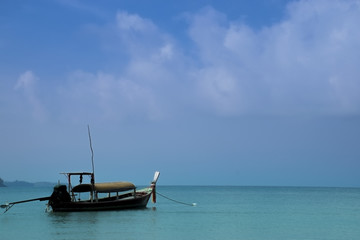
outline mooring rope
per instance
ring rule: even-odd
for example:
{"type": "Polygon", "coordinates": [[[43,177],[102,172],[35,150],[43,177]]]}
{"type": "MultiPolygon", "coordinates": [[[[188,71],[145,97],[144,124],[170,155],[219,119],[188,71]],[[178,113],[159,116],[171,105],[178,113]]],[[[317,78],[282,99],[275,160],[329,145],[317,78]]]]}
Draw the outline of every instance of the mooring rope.
{"type": "Polygon", "coordinates": [[[156,194],[157,194],[171,201],[181,204],[189,206],[195,206],[198,204],[194,203],[187,203],[176,200],[168,197],[162,194],[157,191],[156,194]]]}

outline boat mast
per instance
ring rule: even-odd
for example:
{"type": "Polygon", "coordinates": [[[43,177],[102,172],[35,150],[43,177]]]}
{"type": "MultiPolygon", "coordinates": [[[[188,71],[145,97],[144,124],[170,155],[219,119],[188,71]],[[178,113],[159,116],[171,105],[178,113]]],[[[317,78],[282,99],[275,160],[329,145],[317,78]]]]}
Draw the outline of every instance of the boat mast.
{"type": "Polygon", "coordinates": [[[88,132],[90,147],[91,152],[92,156],[91,155],[92,165],[92,174],[91,179],[91,183],[93,186],[95,182],[94,171],[94,155],[93,151],[91,137],[89,124],[88,126],[88,132]]]}

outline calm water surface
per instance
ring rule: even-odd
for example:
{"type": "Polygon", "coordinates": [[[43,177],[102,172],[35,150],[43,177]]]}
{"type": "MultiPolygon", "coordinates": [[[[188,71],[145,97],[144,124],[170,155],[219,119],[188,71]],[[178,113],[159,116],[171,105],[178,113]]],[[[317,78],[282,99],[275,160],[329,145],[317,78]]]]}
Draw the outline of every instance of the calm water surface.
{"type": "MultiPolygon", "coordinates": [[[[101,240],[124,239],[213,239],[261,240],[270,239],[274,240],[289,239],[332,239],[341,240],[360,239],[360,188],[312,188],[278,187],[173,187],[159,186],[158,191],[162,194],[177,200],[191,203],[196,202],[198,206],[194,207],[178,204],[158,196],[158,203],[154,204],[149,202],[148,208],[143,210],[136,210],[101,212],[67,213],[45,213],[46,202],[33,202],[16,205],[5,214],[0,213],[0,240],[27,239],[52,239],[56,240],[65,239],[92,239],[101,240]]],[[[1,203],[48,196],[52,193],[52,188],[14,188],[0,188],[0,199],[1,203]]]]}

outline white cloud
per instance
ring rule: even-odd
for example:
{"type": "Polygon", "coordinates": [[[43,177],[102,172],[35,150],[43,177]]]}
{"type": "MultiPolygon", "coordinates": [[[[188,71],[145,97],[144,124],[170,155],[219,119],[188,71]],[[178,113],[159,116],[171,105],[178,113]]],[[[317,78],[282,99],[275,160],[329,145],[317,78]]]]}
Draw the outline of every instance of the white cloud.
{"type": "Polygon", "coordinates": [[[18,80],[15,86],[15,89],[21,89],[21,88],[25,89],[25,91],[33,93],[33,89],[34,85],[38,79],[33,73],[32,71],[27,71],[25,72],[19,76],[18,80]]]}
{"type": "Polygon", "coordinates": [[[40,121],[44,121],[46,118],[46,114],[45,109],[37,94],[36,87],[36,85],[39,79],[32,71],[26,71],[20,75],[14,88],[14,89],[19,91],[22,90],[25,98],[26,103],[24,104],[25,108],[29,108],[29,112],[30,111],[33,118],[40,121]]]}
{"type": "Polygon", "coordinates": [[[141,17],[135,14],[130,14],[126,12],[122,11],[118,12],[116,17],[118,29],[123,30],[136,32],[149,33],[155,31],[156,31],[156,27],[152,22],[151,20],[148,20],[141,17]]]}
{"type": "Polygon", "coordinates": [[[162,59],[170,60],[173,56],[174,55],[173,48],[172,44],[168,43],[166,44],[162,47],[160,49],[160,54],[159,54],[162,59]]]}
{"type": "Polygon", "coordinates": [[[360,22],[360,4],[358,0],[350,1],[309,1],[305,0],[291,3],[287,9],[287,17],[282,21],[269,27],[258,30],[253,29],[244,23],[234,22],[224,19],[224,15],[210,8],[206,8],[193,17],[190,27],[190,36],[198,48],[201,65],[194,75],[198,78],[201,93],[205,101],[211,104],[214,110],[220,113],[236,114],[243,113],[279,113],[283,114],[312,113],[326,114],[331,113],[360,113],[360,82],[360,69],[357,64],[360,57],[360,30],[356,25],[360,22]],[[229,86],[228,82],[232,82],[231,94],[224,94],[224,89],[220,87],[214,88],[214,78],[217,86],[229,86]],[[223,72],[221,77],[216,73],[223,72]]]}
{"type": "Polygon", "coordinates": [[[116,16],[115,39],[116,44],[121,47],[121,49],[129,54],[130,59],[147,57],[156,53],[156,52],[170,41],[169,36],[159,30],[157,26],[149,19],[143,18],[140,16],[135,14],[131,14],[123,11],[119,11],[116,16]]]}
{"type": "Polygon", "coordinates": [[[239,113],[241,108],[242,103],[240,100],[240,92],[236,78],[226,69],[218,68],[210,68],[199,71],[196,77],[198,80],[200,92],[201,95],[210,101],[210,104],[214,105],[218,109],[221,114],[227,114],[228,112],[239,113]]]}
{"type": "Polygon", "coordinates": [[[74,121],[80,121],[88,119],[113,120],[117,120],[129,117],[141,117],[147,119],[158,119],[162,113],[158,106],[156,97],[150,88],[138,83],[132,79],[119,77],[101,72],[95,74],[79,70],[72,73],[69,77],[68,85],[63,87],[59,92],[59,97],[65,101],[60,104],[67,107],[63,111],[74,121]]]}

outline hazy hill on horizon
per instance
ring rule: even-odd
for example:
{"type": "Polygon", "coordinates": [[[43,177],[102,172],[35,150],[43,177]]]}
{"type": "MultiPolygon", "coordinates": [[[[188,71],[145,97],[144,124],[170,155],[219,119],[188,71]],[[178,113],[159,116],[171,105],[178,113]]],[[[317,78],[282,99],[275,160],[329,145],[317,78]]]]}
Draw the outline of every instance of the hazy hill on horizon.
{"type": "Polygon", "coordinates": [[[14,180],[16,181],[4,181],[1,177],[0,180],[0,187],[48,187],[56,185],[55,183],[45,182],[35,182],[35,183],[24,181],[14,180]]]}

